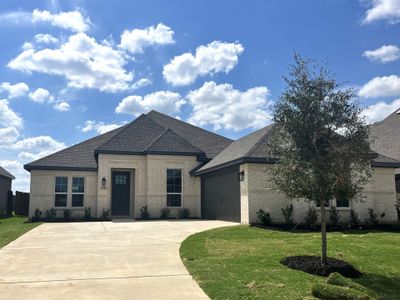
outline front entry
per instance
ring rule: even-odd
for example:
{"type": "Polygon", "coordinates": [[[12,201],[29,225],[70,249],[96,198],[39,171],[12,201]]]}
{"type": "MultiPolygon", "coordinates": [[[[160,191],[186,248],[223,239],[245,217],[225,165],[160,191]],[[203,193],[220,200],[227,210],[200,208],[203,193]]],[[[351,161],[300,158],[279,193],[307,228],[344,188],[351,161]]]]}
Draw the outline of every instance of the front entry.
{"type": "Polygon", "coordinates": [[[130,209],[130,172],[124,171],[113,171],[112,174],[112,216],[128,216],[130,209]]]}

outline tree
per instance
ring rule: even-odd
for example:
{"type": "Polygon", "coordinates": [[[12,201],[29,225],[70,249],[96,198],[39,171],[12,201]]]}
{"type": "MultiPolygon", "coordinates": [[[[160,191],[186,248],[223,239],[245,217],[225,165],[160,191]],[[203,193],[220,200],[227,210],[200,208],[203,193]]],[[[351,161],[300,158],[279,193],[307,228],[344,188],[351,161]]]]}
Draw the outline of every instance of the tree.
{"type": "Polygon", "coordinates": [[[284,77],[287,86],[277,102],[273,109],[273,117],[275,124],[269,144],[269,157],[274,159],[276,163],[269,171],[269,179],[273,186],[291,198],[304,198],[315,203],[320,206],[321,226],[321,263],[325,266],[327,255],[326,220],[326,207],[332,199],[345,198],[350,200],[362,196],[362,190],[371,175],[371,153],[368,140],[368,128],[364,119],[361,115],[361,109],[355,99],[355,92],[351,89],[339,89],[339,85],[325,65],[320,66],[295,54],[295,63],[290,66],[289,77],[284,77]]]}

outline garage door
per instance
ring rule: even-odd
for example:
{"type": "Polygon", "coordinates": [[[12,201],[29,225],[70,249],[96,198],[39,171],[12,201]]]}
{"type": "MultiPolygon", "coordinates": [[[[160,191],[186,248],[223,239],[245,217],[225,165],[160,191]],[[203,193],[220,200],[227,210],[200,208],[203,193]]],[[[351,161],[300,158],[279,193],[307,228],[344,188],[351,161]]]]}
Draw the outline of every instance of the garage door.
{"type": "Polygon", "coordinates": [[[237,174],[239,171],[239,166],[235,166],[227,168],[211,173],[207,174],[202,177],[202,216],[206,219],[214,219],[234,221],[240,221],[240,183],[237,174]]]}

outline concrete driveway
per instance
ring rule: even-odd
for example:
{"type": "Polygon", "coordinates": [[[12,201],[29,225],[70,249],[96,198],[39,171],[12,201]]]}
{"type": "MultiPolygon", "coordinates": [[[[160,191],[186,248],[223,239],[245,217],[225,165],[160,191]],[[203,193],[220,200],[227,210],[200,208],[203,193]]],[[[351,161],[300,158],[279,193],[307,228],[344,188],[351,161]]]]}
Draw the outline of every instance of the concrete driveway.
{"type": "Polygon", "coordinates": [[[229,222],[196,220],[192,221],[100,222],[72,223],[46,223],[32,230],[0,250],[0,299],[105,299],[209,299],[188,273],[180,259],[179,248],[182,241],[188,236],[194,233],[218,227],[237,225],[229,222]]]}

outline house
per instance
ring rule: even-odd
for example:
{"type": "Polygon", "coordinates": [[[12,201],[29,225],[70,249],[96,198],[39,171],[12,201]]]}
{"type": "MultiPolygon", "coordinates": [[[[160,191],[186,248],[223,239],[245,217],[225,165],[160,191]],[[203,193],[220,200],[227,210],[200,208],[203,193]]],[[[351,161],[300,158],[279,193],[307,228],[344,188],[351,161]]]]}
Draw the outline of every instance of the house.
{"type": "Polygon", "coordinates": [[[9,191],[11,191],[12,184],[12,180],[16,179],[13,175],[6,170],[0,166],[0,215],[3,215],[7,213],[8,195],[9,191]]]}
{"type": "MultiPolygon", "coordinates": [[[[83,207],[91,207],[92,216],[101,216],[103,210],[110,210],[113,217],[122,216],[139,217],[141,208],[146,205],[152,217],[159,217],[161,208],[168,207],[173,217],[181,207],[188,208],[192,217],[231,220],[247,223],[256,221],[256,211],[261,208],[270,211],[275,221],[282,222],[281,209],[293,202],[296,221],[303,222],[309,205],[307,202],[287,199],[281,194],[266,188],[265,168],[271,167],[271,162],[265,159],[266,145],[271,132],[270,125],[235,141],[186,123],[155,111],[151,111],[138,117],[131,123],[33,162],[25,165],[25,169],[31,172],[30,217],[37,207],[43,211],[55,207],[61,215],[61,210],[67,208],[72,209],[74,215],[83,214],[83,207]]],[[[394,207],[395,200],[394,173],[395,168],[400,167],[400,162],[380,154],[372,163],[374,174],[366,190],[367,197],[364,203],[334,203],[343,214],[349,215],[351,206],[357,210],[361,217],[367,217],[367,208],[374,208],[378,213],[385,212],[384,222],[390,222],[396,219],[394,207]]]]}

